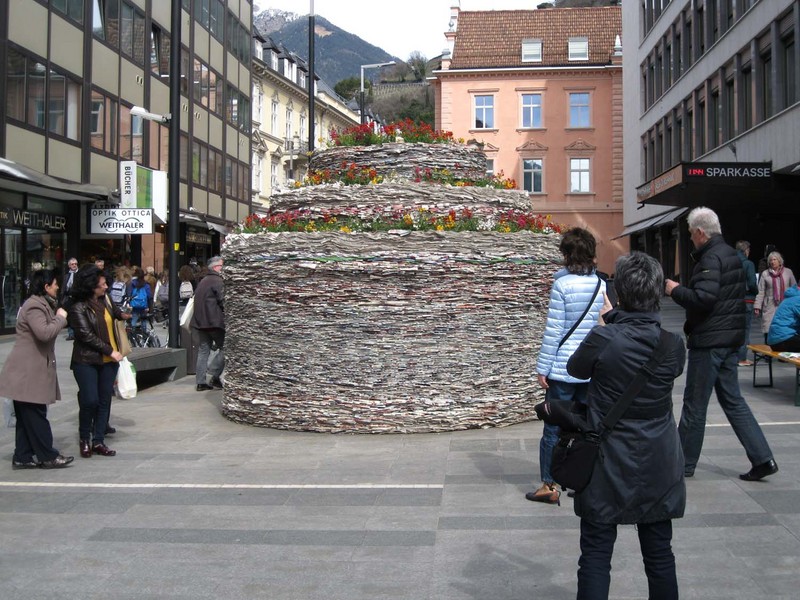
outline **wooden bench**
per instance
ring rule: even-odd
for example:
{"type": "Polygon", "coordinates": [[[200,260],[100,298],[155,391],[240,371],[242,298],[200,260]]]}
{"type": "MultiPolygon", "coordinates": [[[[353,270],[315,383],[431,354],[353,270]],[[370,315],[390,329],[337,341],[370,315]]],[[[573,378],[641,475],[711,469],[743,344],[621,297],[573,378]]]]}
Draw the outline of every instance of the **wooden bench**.
{"type": "Polygon", "coordinates": [[[782,356],[780,352],[773,351],[768,345],[748,345],[748,349],[753,352],[754,356],[753,367],[753,387],[773,387],[772,359],[791,364],[796,367],[795,378],[795,406],[800,406],[800,359],[782,356]],[[758,365],[766,361],[768,367],[769,379],[769,383],[757,383],[756,377],[758,365]]]}

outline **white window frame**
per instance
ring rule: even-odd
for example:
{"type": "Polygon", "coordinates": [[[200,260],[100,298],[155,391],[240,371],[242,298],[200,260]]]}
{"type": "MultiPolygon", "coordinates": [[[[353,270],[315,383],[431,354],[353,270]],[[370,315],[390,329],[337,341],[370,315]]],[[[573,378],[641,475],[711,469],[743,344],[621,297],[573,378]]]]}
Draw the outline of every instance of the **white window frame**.
{"type": "Polygon", "coordinates": [[[486,173],[488,177],[493,177],[495,173],[494,168],[494,159],[486,159],[486,173]]]}
{"type": "Polygon", "coordinates": [[[591,193],[591,159],[586,157],[579,157],[577,158],[570,158],[570,193],[591,193]]]}
{"type": "Polygon", "coordinates": [[[570,37],[568,43],[568,61],[589,61],[589,44],[588,37],[570,37]]]}
{"type": "Polygon", "coordinates": [[[523,189],[530,193],[543,193],[543,158],[523,158],[522,161],[523,183],[523,189]],[[530,190],[525,185],[526,175],[530,176],[530,190]],[[539,185],[537,190],[536,181],[536,176],[537,172],[539,176],[539,185]],[[529,165],[525,163],[531,163],[529,165]]]}
{"type": "Polygon", "coordinates": [[[522,39],[521,58],[522,62],[542,62],[542,39],[522,39]]]}
{"type": "MultiPolygon", "coordinates": [[[[570,92],[568,97],[569,109],[569,128],[589,128],[592,126],[591,111],[591,107],[592,95],[587,91],[583,92],[570,92]],[[577,109],[585,109],[586,115],[586,123],[575,122],[573,119],[573,109],[577,109]],[[586,104],[575,102],[573,104],[573,99],[577,99],[578,96],[587,96],[586,104]]],[[[581,114],[584,112],[581,110],[581,114]]]]}
{"type": "Polygon", "coordinates": [[[543,97],[541,93],[522,93],[520,100],[521,109],[520,122],[520,127],[524,129],[533,129],[542,128],[542,107],[543,109],[542,100],[543,97]],[[526,113],[530,113],[530,124],[526,125],[525,122],[526,113]],[[529,104],[526,104],[526,97],[529,97],[533,101],[529,104]],[[538,122],[533,118],[536,113],[538,107],[538,122]],[[538,103],[537,105],[535,97],[538,97],[538,103]]]}
{"type": "Polygon", "coordinates": [[[475,94],[473,100],[473,121],[474,129],[494,129],[495,117],[494,111],[495,107],[494,102],[494,94],[475,94]],[[478,106],[478,98],[482,99],[487,98],[491,99],[491,103],[487,105],[478,106]],[[487,111],[490,115],[491,119],[491,123],[487,126],[487,121],[486,117],[487,111]],[[479,110],[483,118],[479,120],[483,123],[480,127],[478,124],[479,118],[478,119],[479,110]]]}
{"type": "Polygon", "coordinates": [[[293,115],[293,111],[291,108],[287,108],[286,111],[285,135],[285,139],[291,141],[293,133],[292,123],[293,115]]]}
{"type": "Polygon", "coordinates": [[[278,118],[279,102],[273,98],[271,105],[271,121],[270,132],[274,135],[278,136],[278,118]]]}

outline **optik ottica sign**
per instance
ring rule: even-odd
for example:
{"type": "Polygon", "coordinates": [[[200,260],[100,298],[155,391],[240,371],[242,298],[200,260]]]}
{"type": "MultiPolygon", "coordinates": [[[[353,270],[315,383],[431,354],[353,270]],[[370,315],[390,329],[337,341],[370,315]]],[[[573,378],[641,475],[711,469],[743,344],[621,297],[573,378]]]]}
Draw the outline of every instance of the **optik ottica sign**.
{"type": "Polygon", "coordinates": [[[123,208],[98,207],[94,206],[89,209],[89,221],[90,233],[95,234],[153,234],[153,209],[123,208]]]}

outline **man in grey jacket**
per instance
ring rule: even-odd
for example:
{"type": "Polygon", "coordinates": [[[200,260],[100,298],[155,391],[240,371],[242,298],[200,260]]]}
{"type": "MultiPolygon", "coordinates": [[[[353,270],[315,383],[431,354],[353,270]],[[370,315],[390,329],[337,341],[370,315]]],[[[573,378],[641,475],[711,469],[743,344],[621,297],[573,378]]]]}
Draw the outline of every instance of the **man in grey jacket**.
{"type": "Polygon", "coordinates": [[[223,388],[220,376],[224,367],[224,357],[223,350],[225,333],[224,314],[224,283],[220,274],[223,267],[223,259],[219,256],[214,256],[207,261],[208,273],[199,283],[194,296],[194,310],[191,321],[191,327],[198,332],[199,342],[196,366],[196,391],[204,391],[223,388]],[[209,359],[212,349],[219,350],[209,363],[209,359]],[[211,376],[210,385],[206,378],[207,374],[211,376]]]}
{"type": "Polygon", "coordinates": [[[737,437],[744,447],[753,468],[739,477],[747,481],[759,480],[778,471],[770,448],[760,427],[740,391],[738,376],[738,350],[744,340],[745,316],[745,274],[736,251],[724,242],[718,217],[710,208],[697,207],[688,214],[688,227],[695,250],[692,255],[696,263],[687,286],[667,279],[664,291],[686,310],[685,332],[689,351],[682,411],[679,427],[679,432],[685,458],[685,477],[693,476],[702,449],[708,404],[712,390],[716,390],[718,400],[737,437]]]}

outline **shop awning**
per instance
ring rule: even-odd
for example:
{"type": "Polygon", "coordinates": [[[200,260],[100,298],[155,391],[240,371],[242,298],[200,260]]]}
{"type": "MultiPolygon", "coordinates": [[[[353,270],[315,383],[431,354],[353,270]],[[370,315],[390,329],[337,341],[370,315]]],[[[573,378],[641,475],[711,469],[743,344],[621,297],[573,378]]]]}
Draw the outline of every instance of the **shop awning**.
{"type": "Polygon", "coordinates": [[[628,226],[618,235],[611,239],[617,239],[641,231],[654,227],[667,224],[672,222],[688,211],[689,209],[685,207],[680,207],[643,220],[628,226]]]}
{"type": "Polygon", "coordinates": [[[0,178],[5,189],[32,194],[58,200],[69,201],[119,203],[119,198],[112,198],[111,191],[108,187],[92,184],[72,183],[63,181],[30,168],[24,165],[0,157],[0,178]]]}

